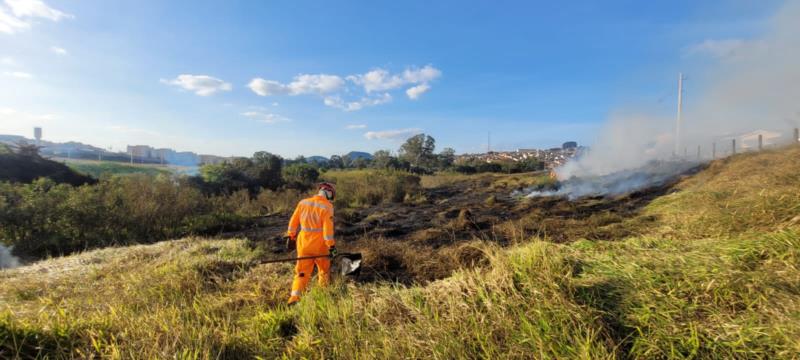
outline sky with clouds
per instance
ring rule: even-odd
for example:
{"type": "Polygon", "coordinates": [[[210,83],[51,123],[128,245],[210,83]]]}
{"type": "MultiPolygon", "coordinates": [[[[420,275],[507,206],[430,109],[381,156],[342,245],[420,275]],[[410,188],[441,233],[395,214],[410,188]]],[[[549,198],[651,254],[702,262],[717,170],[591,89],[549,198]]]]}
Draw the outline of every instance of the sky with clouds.
{"type": "Polygon", "coordinates": [[[691,102],[692,82],[719,57],[729,57],[752,45],[783,1],[712,0],[708,1],[505,1],[501,2],[427,1],[368,2],[264,1],[0,0],[0,134],[32,135],[32,126],[43,126],[46,140],[79,141],[120,151],[127,144],[142,144],[221,155],[248,155],[263,149],[288,157],[339,154],[351,151],[395,150],[404,139],[422,131],[436,137],[438,147],[454,147],[458,153],[484,151],[489,131],[493,149],[508,149],[557,146],[568,139],[591,145],[604,120],[620,109],[639,108],[666,114],[674,112],[676,72],[686,72],[686,101],[691,102]]]}

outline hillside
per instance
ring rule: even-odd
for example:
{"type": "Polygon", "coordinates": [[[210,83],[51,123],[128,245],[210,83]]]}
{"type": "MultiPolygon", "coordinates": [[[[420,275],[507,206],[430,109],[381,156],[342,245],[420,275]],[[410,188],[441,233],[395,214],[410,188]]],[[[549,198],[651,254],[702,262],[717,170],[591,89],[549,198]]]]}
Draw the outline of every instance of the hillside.
{"type": "Polygon", "coordinates": [[[558,198],[514,199],[497,195],[531,184],[524,177],[440,176],[423,179],[424,193],[404,207],[368,206],[340,215],[343,247],[364,251],[374,275],[388,275],[373,268],[380,261],[401,284],[382,281],[382,276],[368,276],[357,281],[338,281],[330,289],[314,289],[296,308],[283,306],[291,280],[292,264],[257,264],[260,259],[273,256],[270,246],[258,241],[189,238],[152,245],[102,249],[0,272],[0,358],[21,357],[255,358],[606,358],[796,358],[800,352],[800,163],[800,146],[719,159],[698,173],[657,189],[612,199],[589,198],[574,202],[558,198]]]}
{"type": "Polygon", "coordinates": [[[58,183],[66,183],[74,185],[80,185],[88,183],[95,183],[94,179],[88,176],[78,173],[62,163],[45,159],[37,155],[29,155],[7,152],[0,152],[0,181],[21,182],[28,183],[40,177],[47,177],[58,183]]]}

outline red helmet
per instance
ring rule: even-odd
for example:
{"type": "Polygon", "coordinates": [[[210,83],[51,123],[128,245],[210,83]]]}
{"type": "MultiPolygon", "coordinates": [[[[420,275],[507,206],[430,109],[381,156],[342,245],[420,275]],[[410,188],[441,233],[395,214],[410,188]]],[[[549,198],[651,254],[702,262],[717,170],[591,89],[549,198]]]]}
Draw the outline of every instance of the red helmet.
{"type": "Polygon", "coordinates": [[[332,200],[335,198],[336,192],[334,185],[330,183],[326,182],[323,182],[318,185],[318,190],[326,192],[328,196],[328,200],[332,200]]]}

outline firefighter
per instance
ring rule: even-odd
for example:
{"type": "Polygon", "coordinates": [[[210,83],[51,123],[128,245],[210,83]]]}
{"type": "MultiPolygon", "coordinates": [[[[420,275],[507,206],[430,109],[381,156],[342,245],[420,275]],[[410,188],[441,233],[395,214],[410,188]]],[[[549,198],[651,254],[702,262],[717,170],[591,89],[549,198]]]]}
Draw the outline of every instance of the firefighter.
{"type": "Polygon", "coordinates": [[[330,260],[336,253],[333,222],[334,210],[332,203],[336,194],[333,184],[324,182],[318,185],[318,194],[300,201],[297,206],[290,220],[287,234],[289,239],[288,244],[290,248],[296,246],[298,257],[321,256],[316,258],[298,260],[295,269],[295,274],[288,304],[291,305],[299,301],[302,293],[306,288],[316,264],[320,286],[326,286],[329,281],[330,260]]]}

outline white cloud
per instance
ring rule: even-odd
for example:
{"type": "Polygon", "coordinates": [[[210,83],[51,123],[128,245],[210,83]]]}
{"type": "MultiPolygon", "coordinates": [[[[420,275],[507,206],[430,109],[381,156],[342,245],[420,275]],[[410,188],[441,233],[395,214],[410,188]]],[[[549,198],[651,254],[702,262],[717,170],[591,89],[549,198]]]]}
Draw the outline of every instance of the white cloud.
{"type": "Polygon", "coordinates": [[[5,0],[5,2],[9,7],[15,16],[19,18],[26,17],[36,17],[48,19],[56,22],[66,18],[74,18],[74,16],[50,7],[40,0],[5,0]]]}
{"type": "Polygon", "coordinates": [[[390,103],[393,99],[389,91],[407,86],[406,93],[410,99],[415,100],[431,89],[430,83],[441,76],[441,71],[430,65],[420,68],[410,68],[398,74],[392,74],[386,70],[377,68],[363,74],[351,75],[344,78],[336,75],[324,74],[302,74],[295,76],[291,82],[287,83],[260,78],[253,78],[247,86],[255,93],[260,96],[289,95],[293,96],[310,94],[323,96],[323,102],[327,106],[347,111],[357,111],[367,107],[390,103]],[[355,93],[353,84],[363,88],[364,95],[359,99],[355,93]]]}
{"type": "Polygon", "coordinates": [[[0,7],[0,33],[12,34],[30,28],[31,22],[25,18],[42,18],[57,22],[65,18],[74,18],[74,16],[50,7],[40,0],[5,0],[4,2],[8,8],[0,7]]]}
{"type": "Polygon", "coordinates": [[[749,55],[755,52],[763,51],[766,45],[763,41],[754,40],[732,39],[714,40],[710,38],[700,43],[689,46],[684,49],[684,56],[690,56],[701,55],[710,56],[719,59],[729,59],[749,55]]]}
{"type": "Polygon", "coordinates": [[[172,80],[161,79],[161,83],[177,86],[189,91],[191,91],[200,96],[208,96],[219,92],[232,90],[232,85],[217,78],[206,75],[200,75],[182,74],[172,80]]]}
{"type": "Polygon", "coordinates": [[[398,75],[392,75],[387,71],[383,69],[375,69],[363,74],[346,76],[347,80],[364,87],[365,91],[368,93],[375,91],[384,91],[394,89],[404,85],[406,81],[398,75]]]}
{"type": "Polygon", "coordinates": [[[412,136],[416,135],[422,132],[422,129],[416,128],[410,128],[406,129],[389,130],[381,131],[370,131],[365,133],[364,136],[367,139],[372,140],[377,139],[400,140],[405,140],[412,136]]]}
{"type": "Polygon", "coordinates": [[[426,66],[420,69],[408,69],[403,72],[403,77],[408,83],[412,83],[416,84],[421,83],[427,83],[436,79],[441,76],[441,71],[435,68],[430,65],[426,65],[426,66]]]}
{"type": "Polygon", "coordinates": [[[295,77],[293,82],[288,85],[291,95],[310,94],[314,93],[319,94],[324,94],[333,92],[339,90],[344,84],[344,80],[338,76],[334,75],[318,74],[316,75],[302,74],[295,77]]]}
{"type": "Polygon", "coordinates": [[[288,94],[287,87],[279,82],[271,80],[267,80],[260,78],[253,78],[248,85],[248,86],[253,92],[260,96],[268,96],[277,95],[288,94]]]}
{"type": "Polygon", "coordinates": [[[284,116],[271,113],[266,113],[259,111],[250,111],[240,114],[246,117],[252,119],[262,122],[270,124],[281,122],[289,122],[292,120],[284,116]]]}
{"type": "Polygon", "coordinates": [[[15,17],[9,13],[3,8],[0,8],[0,32],[8,34],[13,34],[19,31],[29,28],[31,26],[28,23],[15,17]]]}
{"type": "Polygon", "coordinates": [[[51,46],[50,50],[54,53],[58,55],[67,55],[68,53],[66,49],[59,47],[55,46],[51,46]]]}
{"type": "Polygon", "coordinates": [[[345,81],[340,77],[335,75],[321,74],[301,74],[294,77],[293,81],[288,84],[283,84],[274,80],[268,80],[261,78],[256,78],[252,79],[248,86],[252,91],[261,96],[286,95],[325,94],[337,91],[343,87],[345,81]]]}
{"type": "Polygon", "coordinates": [[[350,124],[345,127],[345,128],[349,130],[362,129],[364,129],[368,126],[364,124],[350,124]]]}
{"type": "Polygon", "coordinates": [[[374,106],[387,103],[392,101],[392,95],[385,93],[378,97],[364,97],[357,101],[348,102],[343,100],[338,96],[330,96],[324,98],[324,104],[328,106],[348,111],[355,111],[363,109],[365,107],[374,106]]]}
{"type": "Polygon", "coordinates": [[[406,93],[410,100],[417,100],[419,97],[430,89],[430,86],[427,84],[422,84],[410,88],[406,90],[406,93]]]}
{"type": "Polygon", "coordinates": [[[29,79],[33,77],[33,75],[29,73],[25,72],[16,71],[13,71],[9,72],[4,72],[3,75],[22,79],[29,79]]]}
{"type": "Polygon", "coordinates": [[[0,64],[9,66],[13,66],[17,64],[16,63],[14,59],[10,57],[1,57],[0,60],[0,64]]]}
{"type": "Polygon", "coordinates": [[[279,106],[279,103],[278,102],[274,102],[273,101],[272,106],[275,107],[279,106]]]}
{"type": "Polygon", "coordinates": [[[399,88],[408,85],[415,85],[405,91],[410,99],[416,99],[431,88],[429,83],[441,76],[441,71],[430,65],[420,68],[415,68],[407,69],[401,74],[391,74],[386,70],[378,68],[363,74],[346,76],[347,80],[363,87],[368,94],[377,91],[385,91],[399,88]]]}

